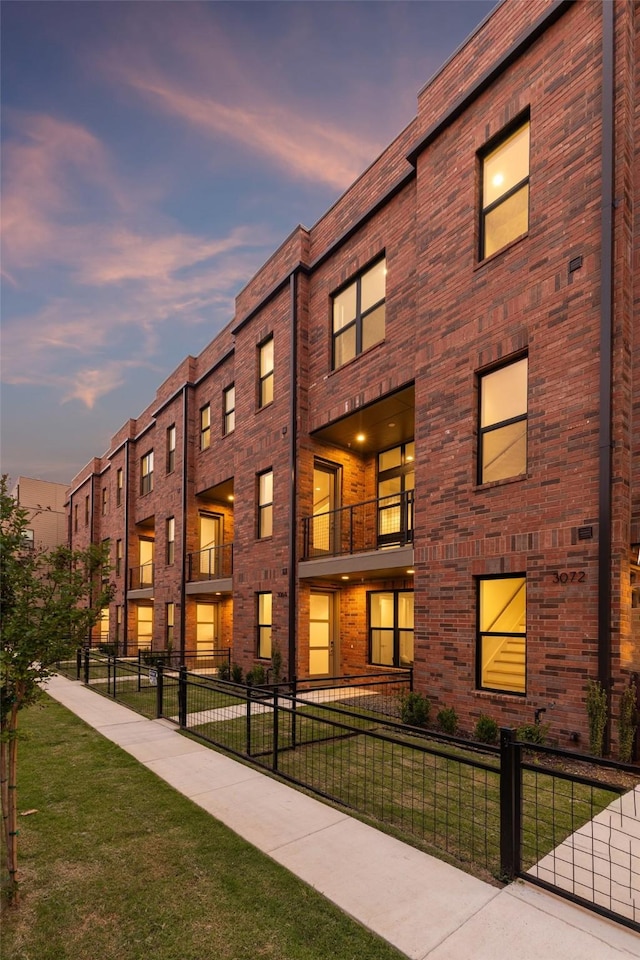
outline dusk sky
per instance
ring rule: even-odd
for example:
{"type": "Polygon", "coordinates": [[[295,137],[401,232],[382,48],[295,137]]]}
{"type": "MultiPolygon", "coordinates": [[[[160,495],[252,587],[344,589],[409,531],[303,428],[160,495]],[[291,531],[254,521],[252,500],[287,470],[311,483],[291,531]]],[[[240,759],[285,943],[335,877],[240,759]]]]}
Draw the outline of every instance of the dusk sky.
{"type": "Polygon", "coordinates": [[[309,228],[415,115],[418,91],[496,4],[494,0],[318,2],[17,2],[2,0],[2,390],[1,449],[2,473],[68,482],[88,460],[107,451],[111,437],[129,417],[137,417],[153,399],[157,387],[187,354],[197,354],[233,316],[235,295],[299,222],[309,228]]]}

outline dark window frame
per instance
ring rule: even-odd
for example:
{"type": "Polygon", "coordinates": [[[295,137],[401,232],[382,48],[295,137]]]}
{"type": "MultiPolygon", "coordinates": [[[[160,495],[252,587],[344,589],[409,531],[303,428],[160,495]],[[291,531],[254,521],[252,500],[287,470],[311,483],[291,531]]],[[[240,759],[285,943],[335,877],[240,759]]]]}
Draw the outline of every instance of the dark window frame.
{"type": "Polygon", "coordinates": [[[167,565],[173,565],[175,562],[175,516],[171,516],[166,519],[165,529],[166,541],[166,561],[167,565]],[[170,539],[170,531],[173,535],[170,539]]]}
{"type": "Polygon", "coordinates": [[[199,449],[202,451],[209,449],[211,442],[211,406],[209,402],[200,408],[200,420],[199,443],[199,449]],[[205,423],[205,413],[208,416],[205,423]]]}
{"type": "MultiPolygon", "coordinates": [[[[386,332],[386,310],[387,292],[385,279],[385,296],[370,306],[363,313],[361,306],[362,278],[370,271],[384,261],[386,269],[386,251],[368,264],[346,283],[331,294],[331,367],[332,371],[340,369],[363,353],[363,323],[368,316],[385,304],[385,334],[386,332]],[[336,299],[352,286],[356,286],[356,317],[336,332],[334,325],[334,304],[336,299]],[[341,335],[355,327],[355,354],[340,364],[336,366],[336,344],[341,335]]],[[[380,340],[375,343],[383,342],[380,340]]]]}
{"type": "Polygon", "coordinates": [[[272,538],[273,534],[273,517],[274,495],[274,475],[273,466],[262,471],[256,475],[257,489],[257,513],[256,538],[260,540],[272,538]],[[271,501],[261,501],[261,478],[269,474],[271,475],[271,501]],[[270,531],[266,533],[263,532],[267,511],[268,511],[270,531]]]}
{"type": "Polygon", "coordinates": [[[172,473],[175,469],[176,439],[176,428],[175,423],[167,427],[166,438],[166,473],[168,474],[172,473]]]}
{"type": "Polygon", "coordinates": [[[481,631],[481,584],[486,581],[507,580],[522,580],[526,591],[527,585],[527,577],[526,572],[521,571],[514,573],[506,573],[479,575],[475,576],[476,606],[476,691],[490,692],[502,695],[523,698],[527,696],[527,654],[528,650],[527,615],[527,605],[525,600],[525,628],[523,632],[505,631],[494,632],[490,631],[481,631]],[[511,690],[501,687],[483,686],[482,681],[483,657],[483,638],[492,636],[504,636],[523,637],[525,649],[524,680],[524,691],[511,690]]]}
{"type": "Polygon", "coordinates": [[[262,409],[270,405],[275,399],[274,379],[275,359],[275,346],[273,333],[271,333],[258,344],[257,351],[258,396],[258,409],[262,409]],[[272,364],[269,370],[265,374],[261,374],[263,350],[270,342],[272,345],[272,364]],[[271,397],[265,400],[265,391],[266,385],[271,381],[271,397]]]}
{"type": "Polygon", "coordinates": [[[118,467],[116,474],[116,506],[120,506],[122,502],[122,494],[124,485],[123,480],[123,469],[118,467]]]}
{"type": "Polygon", "coordinates": [[[256,655],[258,659],[271,660],[273,652],[273,591],[258,591],[256,594],[256,655]],[[271,617],[269,623],[260,621],[260,598],[263,596],[271,596],[271,617]],[[269,647],[270,649],[269,656],[264,655],[262,642],[263,638],[263,631],[269,631],[268,636],[269,647]]]}
{"type": "Polygon", "coordinates": [[[222,418],[223,428],[222,430],[223,436],[227,436],[234,432],[235,428],[235,381],[223,389],[223,405],[222,418]],[[229,407],[227,401],[233,390],[233,406],[229,407]],[[232,421],[230,426],[231,419],[232,421]]]}
{"type": "MultiPolygon", "coordinates": [[[[368,663],[372,665],[397,668],[408,668],[401,663],[400,652],[400,637],[401,629],[398,625],[398,602],[400,594],[413,594],[415,604],[415,589],[384,589],[367,591],[367,623],[368,663]],[[373,628],[371,622],[371,606],[372,596],[381,594],[392,594],[394,598],[394,628],[373,628]],[[393,664],[380,664],[373,660],[373,641],[372,632],[375,629],[393,630],[393,664]]],[[[410,664],[415,663],[415,620],[414,618],[413,637],[414,657],[410,664]]]]}
{"type": "Polygon", "coordinates": [[[500,363],[477,373],[477,434],[478,438],[477,451],[476,483],[480,486],[490,483],[501,483],[526,475],[528,460],[528,431],[529,409],[529,380],[528,353],[524,352],[511,357],[500,363]],[[496,421],[483,427],[482,422],[483,383],[488,376],[524,360],[527,360],[527,403],[525,413],[500,421],[496,421]],[[527,426],[525,441],[525,460],[524,471],[491,480],[483,480],[485,466],[483,457],[484,451],[483,439],[486,435],[519,422],[525,422],[527,426]]]}
{"type": "Polygon", "coordinates": [[[153,491],[154,455],[153,447],[142,456],[140,460],[140,495],[145,496],[153,491]]]}
{"type": "Polygon", "coordinates": [[[478,251],[479,263],[494,256],[527,233],[530,227],[530,185],[531,173],[530,148],[527,175],[485,207],[484,200],[484,172],[486,160],[516,133],[528,126],[530,131],[530,111],[527,109],[489,140],[478,153],[479,185],[479,216],[478,251]],[[528,186],[527,207],[527,226],[526,230],[513,236],[502,246],[489,254],[485,254],[486,228],[486,218],[494,211],[525,187],[528,186]]]}

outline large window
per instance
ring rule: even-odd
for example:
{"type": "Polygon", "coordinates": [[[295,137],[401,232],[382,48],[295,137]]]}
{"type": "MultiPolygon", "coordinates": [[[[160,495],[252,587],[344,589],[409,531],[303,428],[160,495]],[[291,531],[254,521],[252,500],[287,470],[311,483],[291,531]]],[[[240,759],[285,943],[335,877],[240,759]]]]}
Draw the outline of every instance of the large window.
{"type": "Polygon", "coordinates": [[[123,482],[123,469],[118,467],[116,475],[116,505],[120,506],[122,502],[123,482]]]}
{"type": "Polygon", "coordinates": [[[211,653],[218,645],[218,619],[219,605],[216,603],[196,603],[196,635],[197,651],[199,654],[206,653],[211,653]]]}
{"type": "Polygon", "coordinates": [[[482,375],[480,379],[480,415],[478,483],[485,483],[517,476],[526,472],[527,464],[527,377],[528,363],[526,357],[482,375]]]}
{"type": "Polygon", "coordinates": [[[415,485],[415,442],[411,441],[382,452],[378,455],[378,547],[403,545],[413,540],[413,493],[415,485]]]}
{"type": "Polygon", "coordinates": [[[263,659],[271,659],[272,653],[272,592],[257,593],[257,657],[263,659]]]}
{"type": "Polygon", "coordinates": [[[102,516],[106,516],[108,512],[108,489],[106,486],[102,488],[101,495],[101,512],[102,516]]]}
{"type": "Polygon", "coordinates": [[[384,339],[385,329],[386,260],[382,259],[363,273],[333,297],[332,321],[333,355],[332,368],[337,369],[376,343],[384,339]]]}
{"type": "Polygon", "coordinates": [[[273,528],[273,471],[269,470],[258,475],[258,505],[257,534],[258,538],[264,538],[272,536],[273,528]]]}
{"type": "Polygon", "coordinates": [[[368,593],[369,617],[369,640],[370,660],[371,664],[400,667],[412,665],[414,657],[414,591],[376,591],[368,593]]]}
{"type": "Polygon", "coordinates": [[[208,404],[200,410],[200,449],[205,450],[209,448],[210,444],[210,429],[211,425],[210,412],[210,405],[208,404]]]}
{"type": "Polygon", "coordinates": [[[529,122],[527,121],[487,150],[481,157],[482,185],[482,200],[480,234],[480,258],[484,259],[526,232],[529,227],[529,122]]]}
{"type": "Polygon", "coordinates": [[[90,512],[90,496],[86,494],[85,498],[84,515],[84,521],[86,527],[89,524],[90,512]]]}
{"type": "Polygon", "coordinates": [[[167,473],[173,472],[175,468],[176,436],[176,428],[174,423],[167,429],[166,442],[166,469],[167,473]]]}
{"type": "Polygon", "coordinates": [[[141,458],[141,467],[140,490],[141,495],[147,494],[153,490],[153,461],[154,459],[153,450],[151,450],[141,458]]]}
{"type": "Polygon", "coordinates": [[[235,385],[233,383],[223,391],[223,435],[227,435],[233,432],[235,428],[235,385]]]}
{"type": "Polygon", "coordinates": [[[274,343],[272,335],[258,347],[258,406],[261,408],[272,402],[274,397],[274,343]]]}
{"type": "Polygon", "coordinates": [[[166,523],[166,561],[168,565],[174,564],[175,560],[175,517],[168,517],[166,523]]]}
{"type": "Polygon", "coordinates": [[[153,605],[143,605],[139,604],[137,607],[137,643],[138,649],[151,649],[152,645],[153,631],[153,605]]]}
{"type": "Polygon", "coordinates": [[[524,575],[478,578],[478,620],[477,687],[522,695],[526,692],[526,579],[524,575]]]}
{"type": "Polygon", "coordinates": [[[115,575],[118,577],[122,575],[123,559],[123,543],[122,539],[117,539],[116,542],[115,569],[115,575]]]}
{"type": "Polygon", "coordinates": [[[171,650],[173,646],[175,635],[175,602],[167,602],[166,605],[165,628],[165,645],[167,650],[171,650]]]}

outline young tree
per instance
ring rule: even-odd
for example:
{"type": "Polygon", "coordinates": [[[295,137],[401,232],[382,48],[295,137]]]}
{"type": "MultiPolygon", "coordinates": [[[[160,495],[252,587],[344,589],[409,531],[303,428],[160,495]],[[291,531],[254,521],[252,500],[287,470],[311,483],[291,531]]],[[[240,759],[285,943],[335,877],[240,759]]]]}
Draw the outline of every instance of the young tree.
{"type": "Polygon", "coordinates": [[[111,598],[112,588],[107,582],[109,567],[108,558],[102,548],[92,547],[83,551],[72,551],[64,545],[50,550],[37,550],[25,539],[30,517],[8,493],[7,476],[0,480],[0,751],[0,791],[9,884],[9,899],[13,905],[19,901],[17,842],[17,787],[18,725],[20,710],[35,703],[42,692],[42,684],[52,672],[56,662],[69,656],[86,638],[111,598]]]}

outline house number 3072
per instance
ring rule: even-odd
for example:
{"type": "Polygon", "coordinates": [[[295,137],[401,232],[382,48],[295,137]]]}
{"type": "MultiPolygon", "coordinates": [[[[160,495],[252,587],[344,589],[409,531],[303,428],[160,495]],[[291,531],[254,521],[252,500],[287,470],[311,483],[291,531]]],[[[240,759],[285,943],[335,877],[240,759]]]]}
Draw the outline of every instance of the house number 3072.
{"type": "Polygon", "coordinates": [[[573,583],[580,583],[585,581],[586,577],[586,571],[568,571],[560,572],[556,571],[553,575],[553,582],[562,584],[573,583]]]}

